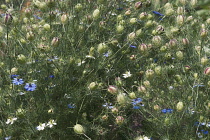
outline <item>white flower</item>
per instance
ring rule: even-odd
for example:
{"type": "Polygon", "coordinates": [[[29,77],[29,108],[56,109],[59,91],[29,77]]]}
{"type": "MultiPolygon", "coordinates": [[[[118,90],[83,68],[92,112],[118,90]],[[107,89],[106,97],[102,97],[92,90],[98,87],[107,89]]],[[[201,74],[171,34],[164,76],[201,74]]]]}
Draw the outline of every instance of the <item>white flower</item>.
{"type": "Polygon", "coordinates": [[[124,73],[123,76],[125,78],[131,77],[133,75],[129,72],[131,71],[128,71],[124,73]]]}
{"type": "Polygon", "coordinates": [[[43,129],[47,126],[45,125],[47,124],[44,123],[40,124],[40,125],[36,127],[38,131],[45,130],[43,129]]]}
{"type": "Polygon", "coordinates": [[[55,125],[57,125],[57,124],[54,120],[50,120],[47,124],[47,126],[51,128],[55,125]]]}
{"type": "Polygon", "coordinates": [[[85,61],[81,61],[83,62],[78,63],[78,66],[81,66],[84,62],[85,64],[85,61]]]}
{"type": "Polygon", "coordinates": [[[16,122],[17,118],[8,118],[6,124],[13,124],[14,122],[15,120],[16,122]]]}

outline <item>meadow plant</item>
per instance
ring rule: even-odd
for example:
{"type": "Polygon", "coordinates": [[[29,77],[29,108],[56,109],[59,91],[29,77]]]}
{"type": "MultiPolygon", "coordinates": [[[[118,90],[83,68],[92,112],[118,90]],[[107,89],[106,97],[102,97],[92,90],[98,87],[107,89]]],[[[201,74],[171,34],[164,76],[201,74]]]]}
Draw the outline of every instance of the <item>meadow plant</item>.
{"type": "Polygon", "coordinates": [[[208,35],[210,24],[209,10],[204,6],[209,4],[209,0],[200,1],[194,0],[96,0],[31,0],[25,4],[24,0],[7,0],[1,5],[0,30],[0,94],[0,138],[7,140],[46,139],[55,140],[78,140],[82,139],[103,140],[111,139],[116,140],[148,140],[209,139],[210,123],[210,59],[210,39],[208,35]]]}

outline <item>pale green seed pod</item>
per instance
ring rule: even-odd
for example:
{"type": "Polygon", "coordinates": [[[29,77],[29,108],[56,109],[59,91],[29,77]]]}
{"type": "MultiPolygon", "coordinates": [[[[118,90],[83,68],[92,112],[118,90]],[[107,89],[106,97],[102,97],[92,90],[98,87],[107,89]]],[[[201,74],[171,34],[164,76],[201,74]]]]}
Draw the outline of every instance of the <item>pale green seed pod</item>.
{"type": "Polygon", "coordinates": [[[73,128],[75,133],[80,134],[84,134],[85,131],[83,126],[79,124],[76,124],[76,126],[75,124],[73,128]]]}
{"type": "Polygon", "coordinates": [[[122,33],[124,30],[124,26],[122,25],[118,25],[116,28],[116,29],[118,33],[122,33]]]}
{"type": "Polygon", "coordinates": [[[129,97],[132,99],[136,99],[136,94],[134,92],[130,92],[132,93],[129,93],[129,97]]]}
{"type": "Polygon", "coordinates": [[[97,82],[91,82],[88,87],[89,90],[93,90],[97,89],[98,85],[97,82]]]}
{"type": "Polygon", "coordinates": [[[183,52],[181,51],[177,51],[176,53],[177,59],[182,60],[184,55],[183,56],[183,52]]]}
{"type": "Polygon", "coordinates": [[[179,112],[183,110],[184,105],[183,102],[179,101],[181,102],[178,102],[176,108],[178,112],[179,110],[179,112]]]}
{"type": "Polygon", "coordinates": [[[99,54],[103,54],[104,53],[108,50],[108,46],[104,43],[100,43],[98,46],[98,49],[97,50],[99,54]]]}
{"type": "Polygon", "coordinates": [[[95,9],[93,12],[92,17],[95,19],[99,18],[100,14],[100,10],[99,9],[95,9]]]}
{"type": "Polygon", "coordinates": [[[64,13],[61,17],[61,22],[62,24],[66,24],[68,21],[68,16],[65,14],[64,13]]]}
{"type": "Polygon", "coordinates": [[[125,104],[127,100],[125,95],[122,93],[121,93],[117,95],[117,102],[120,104],[125,104]]]}
{"type": "Polygon", "coordinates": [[[208,58],[206,57],[202,57],[201,60],[201,64],[203,65],[207,65],[208,61],[208,58]]]}

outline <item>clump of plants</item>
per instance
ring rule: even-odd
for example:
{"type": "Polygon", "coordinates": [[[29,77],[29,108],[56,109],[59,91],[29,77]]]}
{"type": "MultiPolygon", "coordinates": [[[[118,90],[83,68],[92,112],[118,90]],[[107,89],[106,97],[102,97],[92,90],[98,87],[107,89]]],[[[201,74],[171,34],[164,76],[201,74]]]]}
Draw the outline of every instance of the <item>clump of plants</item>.
{"type": "Polygon", "coordinates": [[[210,50],[208,33],[210,25],[209,11],[202,7],[206,0],[202,3],[195,0],[177,0],[173,1],[147,0],[77,0],[34,0],[30,2],[7,0],[2,5],[0,31],[1,44],[0,61],[0,138],[8,140],[44,139],[61,140],[65,139],[120,140],[144,140],[197,139],[209,139],[210,119],[210,101],[209,97],[210,87],[210,50]]]}

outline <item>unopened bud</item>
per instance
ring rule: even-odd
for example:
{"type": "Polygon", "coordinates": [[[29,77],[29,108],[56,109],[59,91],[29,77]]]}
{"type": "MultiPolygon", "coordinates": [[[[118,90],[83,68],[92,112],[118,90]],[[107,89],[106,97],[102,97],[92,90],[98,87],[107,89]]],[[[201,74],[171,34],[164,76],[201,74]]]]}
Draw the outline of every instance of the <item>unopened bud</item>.
{"type": "Polygon", "coordinates": [[[104,119],[104,121],[108,119],[108,116],[107,115],[103,115],[101,118],[103,121],[104,119]]]}
{"type": "Polygon", "coordinates": [[[117,124],[119,124],[119,125],[123,124],[124,120],[125,119],[121,116],[117,116],[116,120],[115,118],[117,124]]]}
{"type": "Polygon", "coordinates": [[[75,6],[75,10],[78,12],[81,11],[83,7],[81,3],[79,3],[75,6]]]}
{"type": "Polygon", "coordinates": [[[79,124],[76,124],[76,126],[75,124],[73,128],[75,133],[80,134],[84,134],[85,131],[84,130],[83,126],[79,124]]]}
{"type": "Polygon", "coordinates": [[[143,20],[146,19],[148,14],[146,12],[143,12],[139,15],[139,19],[143,20]]]}
{"type": "Polygon", "coordinates": [[[108,90],[109,93],[113,94],[117,94],[118,92],[118,91],[117,87],[116,87],[112,85],[110,85],[107,90],[108,90]]]}
{"type": "Polygon", "coordinates": [[[207,67],[204,71],[205,76],[206,75],[210,75],[210,67],[207,67]]]}
{"type": "Polygon", "coordinates": [[[206,57],[202,57],[201,59],[201,63],[202,65],[206,65],[208,62],[208,58],[206,57]]]}
{"type": "Polygon", "coordinates": [[[44,24],[43,27],[45,30],[49,31],[50,29],[50,25],[48,24],[44,24]]]}
{"type": "Polygon", "coordinates": [[[171,8],[165,10],[165,14],[166,16],[170,16],[174,14],[174,10],[171,8]]]}
{"type": "Polygon", "coordinates": [[[177,53],[176,51],[176,55],[179,60],[182,60],[183,58],[183,52],[182,51],[178,51],[177,53]]]}
{"type": "Polygon", "coordinates": [[[184,8],[182,7],[178,7],[177,10],[177,14],[179,15],[183,15],[184,13],[184,8]]]}
{"type": "Polygon", "coordinates": [[[100,14],[100,10],[99,9],[95,9],[92,15],[94,19],[95,19],[99,18],[100,14]]]}
{"type": "Polygon", "coordinates": [[[185,46],[189,45],[189,40],[187,38],[183,38],[182,41],[184,46],[185,44],[185,46]]]}
{"type": "Polygon", "coordinates": [[[122,86],[122,79],[120,77],[116,77],[115,80],[115,84],[118,86],[122,86]]]}
{"type": "Polygon", "coordinates": [[[206,37],[208,34],[207,30],[205,29],[201,29],[200,34],[201,37],[206,37]]]}
{"type": "Polygon", "coordinates": [[[5,14],[4,23],[7,25],[11,24],[13,19],[11,14],[7,13],[5,14]]]}
{"type": "Polygon", "coordinates": [[[178,102],[176,107],[177,111],[182,111],[184,106],[183,103],[184,102],[178,102]]]}
{"type": "Polygon", "coordinates": [[[130,21],[131,24],[133,24],[137,23],[137,19],[135,18],[131,18],[130,21]]]}
{"type": "Polygon", "coordinates": [[[61,17],[61,22],[62,24],[66,24],[68,21],[68,16],[65,14],[64,13],[61,17]]]}
{"type": "Polygon", "coordinates": [[[129,93],[129,97],[132,99],[136,99],[136,94],[134,92],[130,92],[132,93],[129,93]]]}
{"type": "Polygon", "coordinates": [[[26,63],[26,57],[22,54],[21,54],[17,56],[17,59],[18,63],[22,64],[26,63]]]}
{"type": "Polygon", "coordinates": [[[172,49],[176,48],[177,44],[177,40],[175,39],[171,39],[169,42],[169,47],[172,49]]]}
{"type": "Polygon", "coordinates": [[[136,2],[135,5],[136,10],[137,9],[140,9],[142,6],[142,2],[138,1],[140,2],[136,2]]]}
{"type": "Polygon", "coordinates": [[[176,19],[178,25],[183,25],[184,23],[184,16],[182,15],[178,15],[176,19]]]}
{"type": "Polygon", "coordinates": [[[120,104],[125,104],[126,102],[126,96],[122,93],[121,93],[117,95],[117,102],[120,104]]]}
{"type": "Polygon", "coordinates": [[[88,87],[89,90],[93,90],[97,89],[98,85],[97,82],[91,82],[88,87]]]}
{"type": "Polygon", "coordinates": [[[138,37],[142,35],[143,35],[142,29],[138,29],[136,32],[136,36],[138,37]]]}
{"type": "Polygon", "coordinates": [[[188,65],[187,65],[183,67],[185,68],[184,69],[186,72],[190,70],[192,68],[188,65]]]}
{"type": "Polygon", "coordinates": [[[148,88],[150,87],[150,82],[147,80],[143,82],[143,85],[148,88]]]}
{"type": "Polygon", "coordinates": [[[118,33],[122,33],[124,29],[124,26],[122,25],[118,25],[116,28],[116,29],[118,33]]]}
{"type": "Polygon", "coordinates": [[[142,93],[146,93],[146,88],[143,86],[139,86],[138,88],[138,92],[142,93]]]}
{"type": "Polygon", "coordinates": [[[131,10],[130,9],[126,11],[125,14],[127,16],[131,15],[131,10]]]}
{"type": "Polygon", "coordinates": [[[191,0],[190,3],[190,4],[192,7],[196,7],[197,5],[197,0],[191,0]]]}
{"type": "Polygon", "coordinates": [[[51,42],[51,45],[54,46],[58,46],[59,42],[59,38],[58,37],[54,37],[51,42]]]}
{"type": "Polygon", "coordinates": [[[161,37],[159,36],[154,36],[152,39],[153,44],[158,46],[161,45],[162,41],[161,37]]]}
{"type": "Polygon", "coordinates": [[[158,75],[160,75],[162,70],[161,66],[156,66],[155,69],[155,73],[158,75]]]}
{"type": "Polygon", "coordinates": [[[179,1],[182,5],[186,5],[186,0],[179,0],[179,1]]]}
{"type": "Polygon", "coordinates": [[[116,114],[120,111],[115,107],[111,109],[112,113],[116,114]]]}
{"type": "Polygon", "coordinates": [[[136,36],[135,32],[133,32],[129,34],[127,38],[128,38],[129,41],[133,41],[134,40],[136,36]]]}
{"type": "Polygon", "coordinates": [[[160,110],[160,106],[158,105],[154,105],[154,110],[160,110]]]}
{"type": "Polygon", "coordinates": [[[104,53],[108,50],[108,46],[104,43],[100,43],[98,46],[98,49],[97,50],[99,54],[103,54],[104,53]]]}
{"type": "Polygon", "coordinates": [[[152,78],[154,75],[154,71],[150,69],[146,71],[145,74],[147,78],[152,78]]]}

